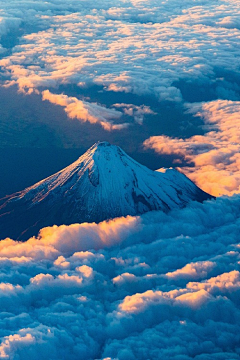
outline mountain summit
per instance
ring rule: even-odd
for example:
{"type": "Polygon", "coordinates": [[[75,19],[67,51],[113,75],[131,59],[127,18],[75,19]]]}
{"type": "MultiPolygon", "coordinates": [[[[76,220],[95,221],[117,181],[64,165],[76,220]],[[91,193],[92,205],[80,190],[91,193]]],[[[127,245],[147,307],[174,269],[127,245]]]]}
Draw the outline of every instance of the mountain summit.
{"type": "Polygon", "coordinates": [[[29,236],[36,235],[40,229],[47,226],[85,222],[98,222],[108,219],[121,216],[142,214],[149,211],[156,210],[168,211],[174,208],[184,207],[190,200],[202,201],[211,198],[184,175],[171,168],[159,171],[153,171],[140,164],[127,155],[122,149],[107,142],[98,142],[76,161],[64,169],[53,175],[20,192],[8,196],[0,200],[0,238],[9,237],[22,240],[29,238],[29,236]]]}

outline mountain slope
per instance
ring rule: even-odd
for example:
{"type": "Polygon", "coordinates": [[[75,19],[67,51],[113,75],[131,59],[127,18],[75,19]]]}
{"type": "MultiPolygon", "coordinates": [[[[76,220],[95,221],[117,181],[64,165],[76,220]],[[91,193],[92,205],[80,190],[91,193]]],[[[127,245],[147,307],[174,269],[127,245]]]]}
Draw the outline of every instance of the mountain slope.
{"type": "Polygon", "coordinates": [[[0,239],[7,236],[23,240],[37,233],[42,227],[53,225],[68,224],[79,222],[99,222],[103,220],[120,216],[141,214],[153,210],[161,210],[165,212],[178,207],[184,207],[190,200],[202,201],[212,197],[196,186],[184,175],[173,169],[167,169],[159,172],[151,170],[141,165],[128,156],[123,150],[106,142],[101,142],[94,145],[74,163],[57,173],[20,192],[14,194],[0,200],[0,239]]]}

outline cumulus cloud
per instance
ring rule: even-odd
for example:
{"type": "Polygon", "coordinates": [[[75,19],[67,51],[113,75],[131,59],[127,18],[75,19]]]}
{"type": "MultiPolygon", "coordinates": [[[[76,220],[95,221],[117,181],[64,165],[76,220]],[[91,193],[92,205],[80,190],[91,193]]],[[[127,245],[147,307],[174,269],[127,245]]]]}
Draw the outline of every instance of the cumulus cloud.
{"type": "Polygon", "coordinates": [[[194,164],[194,166],[185,166],[180,169],[199,186],[207,192],[217,196],[224,194],[232,195],[231,194],[240,192],[240,169],[239,165],[240,139],[239,125],[240,101],[217,100],[211,102],[186,104],[187,112],[203,118],[206,132],[204,135],[197,135],[185,139],[162,136],[155,136],[151,137],[144,142],[145,147],[154,149],[157,152],[163,154],[174,154],[188,162],[194,164]]]}
{"type": "Polygon", "coordinates": [[[0,353],[3,359],[24,359],[30,354],[33,359],[44,359],[49,352],[53,359],[65,358],[78,359],[158,359],[160,350],[165,359],[219,359],[220,354],[232,359],[239,358],[239,322],[240,318],[239,299],[240,287],[239,264],[240,260],[239,229],[240,197],[236,196],[231,198],[220,198],[200,204],[192,203],[186,208],[168,213],[152,212],[139,217],[121,218],[98,224],[78,224],[42,229],[38,238],[32,238],[23,243],[8,239],[0,241],[0,304],[1,308],[0,329],[1,342],[0,353]]]}
{"type": "Polygon", "coordinates": [[[216,277],[211,278],[206,281],[207,282],[195,283],[191,283],[191,282],[187,284],[187,288],[198,289],[203,289],[209,291],[209,292],[215,290],[213,289],[218,289],[224,291],[222,292],[233,291],[234,289],[239,290],[240,280],[240,275],[239,271],[235,270],[228,273],[224,273],[216,277]]]}
{"type": "MultiPolygon", "coordinates": [[[[26,15],[22,15],[28,4],[29,21],[38,25],[39,30],[23,35],[20,44],[14,47],[12,54],[1,61],[2,68],[21,89],[36,88],[42,85],[46,88],[68,83],[85,84],[97,84],[104,86],[106,90],[130,92],[142,95],[153,95],[159,100],[182,101],[182,94],[176,82],[182,79],[189,82],[200,82],[213,85],[220,67],[230,72],[238,72],[239,8],[236,3],[229,0],[218,2],[214,0],[192,2],[185,0],[182,7],[176,0],[163,3],[154,0],[142,1],[125,1],[115,0],[114,2],[104,1],[100,5],[93,1],[71,2],[71,6],[62,1],[50,1],[49,8],[40,1],[31,3],[23,1],[18,6],[14,1],[3,8],[7,17],[16,12],[21,20],[27,21],[26,15]]],[[[232,84],[232,94],[236,90],[232,84]]]]}
{"type": "Polygon", "coordinates": [[[193,278],[200,279],[207,276],[208,272],[212,270],[212,269],[215,265],[216,264],[210,261],[204,261],[202,262],[190,263],[186,265],[182,268],[172,272],[167,273],[166,275],[167,277],[176,279],[181,278],[193,278]]]}
{"type": "MultiPolygon", "coordinates": [[[[117,359],[122,360],[162,358],[172,360],[239,359],[240,327],[239,226],[240,197],[221,197],[203,204],[193,203],[181,210],[175,210],[169,213],[152,212],[139,217],[120,218],[98,224],[76,224],[50,227],[41,230],[39,236],[23,243],[7,238],[0,241],[0,357],[4,359],[23,360],[29,357],[40,360],[50,354],[52,359],[117,359]]],[[[108,100],[106,104],[55,91],[60,85],[66,90],[68,84],[76,84],[79,90],[98,84],[107,97],[108,92],[135,94],[159,101],[172,101],[182,105],[185,96],[180,83],[212,88],[211,98],[223,100],[185,104],[188,114],[202,116],[205,134],[178,139],[165,136],[150,137],[144,145],[161,153],[177,155],[178,161],[183,160],[190,164],[181,169],[208,192],[218,195],[239,192],[239,85],[221,73],[234,77],[239,73],[239,6],[235,0],[192,0],[160,2],[156,0],[106,0],[99,2],[89,0],[13,1],[1,3],[0,35],[8,49],[1,48],[1,78],[4,86],[16,84],[23,93],[40,92],[44,100],[63,107],[69,118],[100,125],[107,130],[120,129],[129,125],[125,121],[129,116],[141,125],[145,117],[156,112],[139,100],[108,100]],[[7,35],[15,33],[15,42],[11,45],[7,35]]]]}
{"type": "Polygon", "coordinates": [[[125,114],[134,118],[135,122],[141,125],[142,124],[144,119],[144,115],[149,114],[156,114],[151,110],[149,106],[145,106],[145,105],[138,106],[133,104],[117,103],[112,105],[116,108],[121,108],[124,113],[125,114]]]}

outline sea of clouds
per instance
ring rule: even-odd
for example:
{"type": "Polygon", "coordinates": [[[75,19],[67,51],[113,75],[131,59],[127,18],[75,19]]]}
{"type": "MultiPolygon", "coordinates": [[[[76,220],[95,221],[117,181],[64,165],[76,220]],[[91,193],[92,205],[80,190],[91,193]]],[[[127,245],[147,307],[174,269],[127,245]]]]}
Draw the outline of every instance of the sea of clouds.
{"type": "MultiPolygon", "coordinates": [[[[44,100],[63,107],[69,119],[101,125],[105,131],[122,131],[134,123],[141,127],[145,118],[150,114],[158,115],[161,122],[161,113],[152,109],[144,103],[144,97],[150,96],[158,103],[168,102],[183,109],[188,114],[202,118],[204,134],[200,137],[180,138],[157,134],[145,140],[145,149],[152,149],[162,155],[176,155],[180,166],[185,165],[183,171],[203,189],[215,195],[230,194],[240,191],[239,148],[240,137],[238,125],[239,117],[240,83],[239,58],[240,54],[240,11],[239,0],[182,0],[169,0],[165,1],[149,0],[105,0],[98,2],[91,0],[53,0],[49,1],[9,0],[1,3],[0,22],[1,52],[0,65],[2,86],[17,85],[20,91],[27,93],[37,92],[44,100]],[[119,93],[119,103],[104,104],[102,99],[96,102],[97,93],[94,94],[94,101],[78,94],[71,96],[63,91],[59,93],[59,85],[63,88],[71,85],[76,86],[79,90],[95,86],[100,87],[107,97],[109,92],[119,93]],[[124,103],[120,100],[122,92],[141,97],[142,103],[124,103]]],[[[197,127],[194,133],[199,134],[197,127]]]]}
{"type": "Polygon", "coordinates": [[[0,2],[0,55],[1,87],[15,86],[25,94],[38,93],[43,100],[62,107],[69,118],[93,124],[99,123],[106,131],[121,131],[135,122],[140,128],[148,115],[157,112],[143,103],[123,103],[120,98],[121,93],[135,94],[142,99],[146,96],[181,107],[187,113],[202,119],[204,131],[191,137],[180,138],[157,134],[145,140],[143,146],[160,154],[174,155],[185,173],[206,191],[216,195],[228,194],[232,197],[223,197],[201,204],[193,203],[183,210],[175,210],[167,214],[153,212],[140,217],[121,218],[99,224],[76,224],[42,229],[39,236],[24,243],[4,238],[0,243],[0,358],[13,360],[40,359],[95,359],[144,360],[148,359],[185,360],[240,359],[240,276],[239,269],[240,197],[232,194],[240,192],[240,134],[239,130],[240,110],[239,61],[240,51],[240,4],[238,0],[101,0],[53,0],[47,1],[9,0],[0,2]],[[119,102],[110,105],[58,91],[68,85],[75,85],[80,89],[98,85],[106,95],[111,92],[119,93],[119,102]],[[202,90],[202,95],[191,100],[190,94],[202,90]]]}
{"type": "Polygon", "coordinates": [[[240,197],[236,195],[206,202],[202,204],[193,202],[187,208],[166,213],[152,212],[139,217],[120,218],[98,224],[76,224],[42,229],[38,238],[32,238],[23,243],[8,239],[0,241],[0,335],[2,339],[0,347],[0,359],[22,360],[27,358],[36,359],[95,359],[172,359],[180,360],[201,359],[240,359],[240,253],[239,233],[240,229],[240,197]]]}

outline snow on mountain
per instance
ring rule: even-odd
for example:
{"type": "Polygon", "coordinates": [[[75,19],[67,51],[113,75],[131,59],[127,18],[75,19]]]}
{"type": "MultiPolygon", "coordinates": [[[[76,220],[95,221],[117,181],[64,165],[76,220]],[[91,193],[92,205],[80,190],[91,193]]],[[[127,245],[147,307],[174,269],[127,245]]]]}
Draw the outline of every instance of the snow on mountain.
{"type": "Polygon", "coordinates": [[[86,222],[98,222],[108,219],[121,216],[142,214],[154,210],[161,210],[165,212],[175,208],[184,207],[189,201],[194,200],[201,202],[212,197],[200,189],[184,175],[171,168],[158,171],[153,171],[138,163],[126,154],[122,149],[107,142],[98,142],[76,161],[64,169],[53,175],[20,192],[11,195],[0,200],[0,234],[2,238],[7,236],[20,239],[24,239],[36,234],[41,228],[46,226],[86,222]]]}

